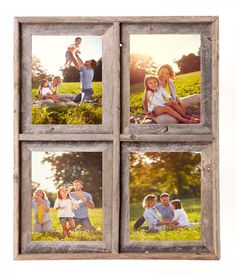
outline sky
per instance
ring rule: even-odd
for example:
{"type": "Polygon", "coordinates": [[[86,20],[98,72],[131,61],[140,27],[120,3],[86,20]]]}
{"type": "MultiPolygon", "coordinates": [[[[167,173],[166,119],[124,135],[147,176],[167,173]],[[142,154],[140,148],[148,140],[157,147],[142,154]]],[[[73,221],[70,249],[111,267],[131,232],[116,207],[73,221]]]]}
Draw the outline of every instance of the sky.
{"type": "MultiPolygon", "coordinates": [[[[64,66],[65,62],[65,55],[68,46],[74,42],[76,36],[37,36],[33,35],[32,38],[32,56],[35,56],[40,59],[42,65],[44,69],[46,69],[48,74],[57,75],[61,76],[61,72],[59,71],[60,67],[64,66]]],[[[102,36],[80,36],[82,39],[80,46],[81,53],[80,56],[83,61],[90,60],[88,59],[93,59],[97,60],[102,57],[102,36]]]]}
{"type": "MultiPolygon", "coordinates": [[[[53,171],[50,169],[52,168],[51,164],[47,162],[43,164],[40,162],[42,161],[44,156],[45,156],[45,152],[35,151],[31,153],[32,155],[32,171],[31,178],[33,182],[36,182],[40,184],[40,187],[38,188],[52,192],[56,192],[56,189],[53,180],[53,171]]],[[[66,152],[57,152],[54,154],[59,155],[66,152]]]]}
{"type": "Polygon", "coordinates": [[[175,34],[167,35],[169,34],[164,34],[158,35],[154,34],[148,35],[130,35],[130,53],[138,53],[147,55],[151,56],[158,66],[158,67],[163,64],[170,64],[173,68],[175,72],[179,71],[177,66],[173,61],[180,59],[184,54],[187,55],[191,53],[197,54],[200,47],[200,35],[190,34],[185,35],[175,34]]]}

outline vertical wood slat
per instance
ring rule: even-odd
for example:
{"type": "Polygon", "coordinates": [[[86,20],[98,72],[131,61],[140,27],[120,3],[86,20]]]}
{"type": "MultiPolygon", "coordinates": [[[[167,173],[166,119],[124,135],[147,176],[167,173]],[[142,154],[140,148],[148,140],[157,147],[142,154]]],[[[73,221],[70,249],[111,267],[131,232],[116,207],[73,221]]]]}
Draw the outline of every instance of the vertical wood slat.
{"type": "Polygon", "coordinates": [[[212,47],[212,116],[213,120],[212,125],[213,125],[212,130],[213,135],[212,148],[212,179],[213,185],[212,183],[213,205],[213,248],[212,250],[219,259],[220,257],[220,229],[219,200],[219,18],[215,16],[215,20],[212,24],[213,42],[212,47]]]}
{"type": "Polygon", "coordinates": [[[20,24],[18,20],[14,18],[14,182],[13,186],[14,208],[14,231],[13,235],[14,245],[14,257],[17,257],[19,255],[20,243],[20,233],[19,235],[20,229],[20,207],[19,203],[20,193],[20,152],[19,143],[20,121],[20,110],[19,112],[20,104],[20,63],[21,59],[20,50],[20,24]]]}
{"type": "Polygon", "coordinates": [[[114,65],[113,70],[114,78],[113,82],[114,86],[114,99],[113,104],[114,102],[113,127],[113,193],[112,197],[113,201],[112,214],[112,254],[119,253],[119,226],[120,194],[120,23],[115,21],[114,26],[114,46],[113,44],[114,50],[113,52],[114,56],[114,65]]]}

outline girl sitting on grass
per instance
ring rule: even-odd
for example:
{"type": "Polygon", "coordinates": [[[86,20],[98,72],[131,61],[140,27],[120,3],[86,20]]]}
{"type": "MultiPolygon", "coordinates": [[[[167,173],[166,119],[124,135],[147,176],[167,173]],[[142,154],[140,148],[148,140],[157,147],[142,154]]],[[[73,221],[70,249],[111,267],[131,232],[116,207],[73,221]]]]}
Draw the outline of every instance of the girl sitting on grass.
{"type": "Polygon", "coordinates": [[[154,195],[148,195],[144,198],[143,202],[143,206],[145,209],[145,210],[143,215],[148,226],[149,231],[158,231],[163,230],[165,229],[165,225],[168,225],[170,221],[164,221],[160,220],[157,214],[157,209],[155,208],[157,204],[157,197],[154,195]]]}
{"type": "Polygon", "coordinates": [[[70,196],[69,191],[66,187],[62,186],[63,187],[60,187],[57,194],[57,198],[55,202],[54,207],[58,212],[58,217],[60,221],[60,223],[62,227],[63,233],[66,237],[70,237],[70,231],[75,229],[75,224],[73,219],[74,215],[73,210],[77,208],[83,201],[81,200],[76,201],[75,199],[70,196]]]}
{"type": "Polygon", "coordinates": [[[179,121],[180,123],[193,124],[199,123],[199,119],[195,118],[188,119],[187,116],[182,113],[176,100],[173,99],[163,88],[160,84],[158,79],[154,76],[146,76],[144,82],[144,88],[145,86],[144,95],[144,112],[153,118],[159,115],[167,113],[179,121]],[[170,101],[167,103],[165,102],[164,97],[168,99],[170,101]]]}
{"type": "Polygon", "coordinates": [[[171,201],[172,207],[174,211],[174,217],[171,222],[171,226],[174,227],[192,227],[193,225],[189,222],[188,217],[184,209],[183,209],[181,201],[178,199],[174,199],[176,200],[171,201]]]}
{"type": "Polygon", "coordinates": [[[53,94],[52,93],[51,89],[50,89],[48,81],[45,79],[44,78],[41,82],[41,83],[38,89],[38,95],[40,99],[45,100],[47,99],[51,99],[56,103],[60,102],[59,101],[59,99],[57,95],[53,94]]]}
{"type": "Polygon", "coordinates": [[[49,213],[50,203],[44,191],[40,189],[39,189],[35,191],[32,198],[32,207],[34,210],[34,232],[47,232],[52,230],[52,224],[49,213]]]}

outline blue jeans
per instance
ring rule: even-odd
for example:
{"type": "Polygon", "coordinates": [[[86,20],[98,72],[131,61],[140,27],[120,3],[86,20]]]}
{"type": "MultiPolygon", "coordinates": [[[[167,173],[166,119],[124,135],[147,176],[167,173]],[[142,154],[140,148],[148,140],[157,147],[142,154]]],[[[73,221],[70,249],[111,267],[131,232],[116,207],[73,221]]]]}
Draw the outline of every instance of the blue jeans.
{"type": "Polygon", "coordinates": [[[94,230],[94,227],[92,226],[90,221],[88,217],[84,218],[74,218],[74,222],[76,227],[78,226],[76,225],[80,225],[85,228],[85,229],[90,231],[94,230]]]}
{"type": "Polygon", "coordinates": [[[91,88],[87,88],[89,89],[82,89],[81,92],[76,95],[73,99],[74,102],[78,102],[82,103],[85,100],[91,99],[91,97],[94,92],[95,91],[91,88]]]}

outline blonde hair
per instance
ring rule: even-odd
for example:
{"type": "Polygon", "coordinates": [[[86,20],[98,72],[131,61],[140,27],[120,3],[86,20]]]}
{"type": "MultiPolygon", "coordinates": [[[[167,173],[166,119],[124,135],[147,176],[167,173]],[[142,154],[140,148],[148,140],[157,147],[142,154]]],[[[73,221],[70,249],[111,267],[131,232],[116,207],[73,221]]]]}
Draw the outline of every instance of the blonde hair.
{"type": "Polygon", "coordinates": [[[45,200],[47,199],[47,196],[45,192],[41,189],[36,189],[34,193],[33,192],[33,196],[37,196],[35,195],[39,192],[42,192],[43,196],[42,198],[45,200]]]}
{"type": "Polygon", "coordinates": [[[153,75],[147,75],[146,77],[145,75],[144,82],[144,99],[143,97],[144,105],[144,109],[147,110],[148,110],[148,104],[150,104],[150,99],[148,98],[147,91],[150,90],[151,90],[148,85],[148,81],[152,80],[150,79],[154,79],[158,82],[157,83],[159,87],[159,82],[158,78],[153,75]]]}
{"type": "Polygon", "coordinates": [[[161,65],[157,72],[157,76],[159,76],[160,70],[164,68],[165,68],[169,71],[170,79],[172,79],[173,80],[175,76],[175,74],[173,68],[168,64],[164,64],[166,65],[161,65]]]}
{"type": "MultiPolygon", "coordinates": [[[[60,196],[60,192],[62,189],[66,189],[66,190],[68,189],[64,186],[62,186],[58,189],[57,193],[57,197],[58,199],[62,199],[61,194],[60,196]]],[[[70,199],[69,190],[68,192],[67,199],[70,199]]]]}
{"type": "Polygon", "coordinates": [[[152,200],[157,200],[157,197],[154,195],[148,195],[144,198],[143,203],[143,207],[146,208],[150,208],[150,204],[154,201],[152,200]]]}

